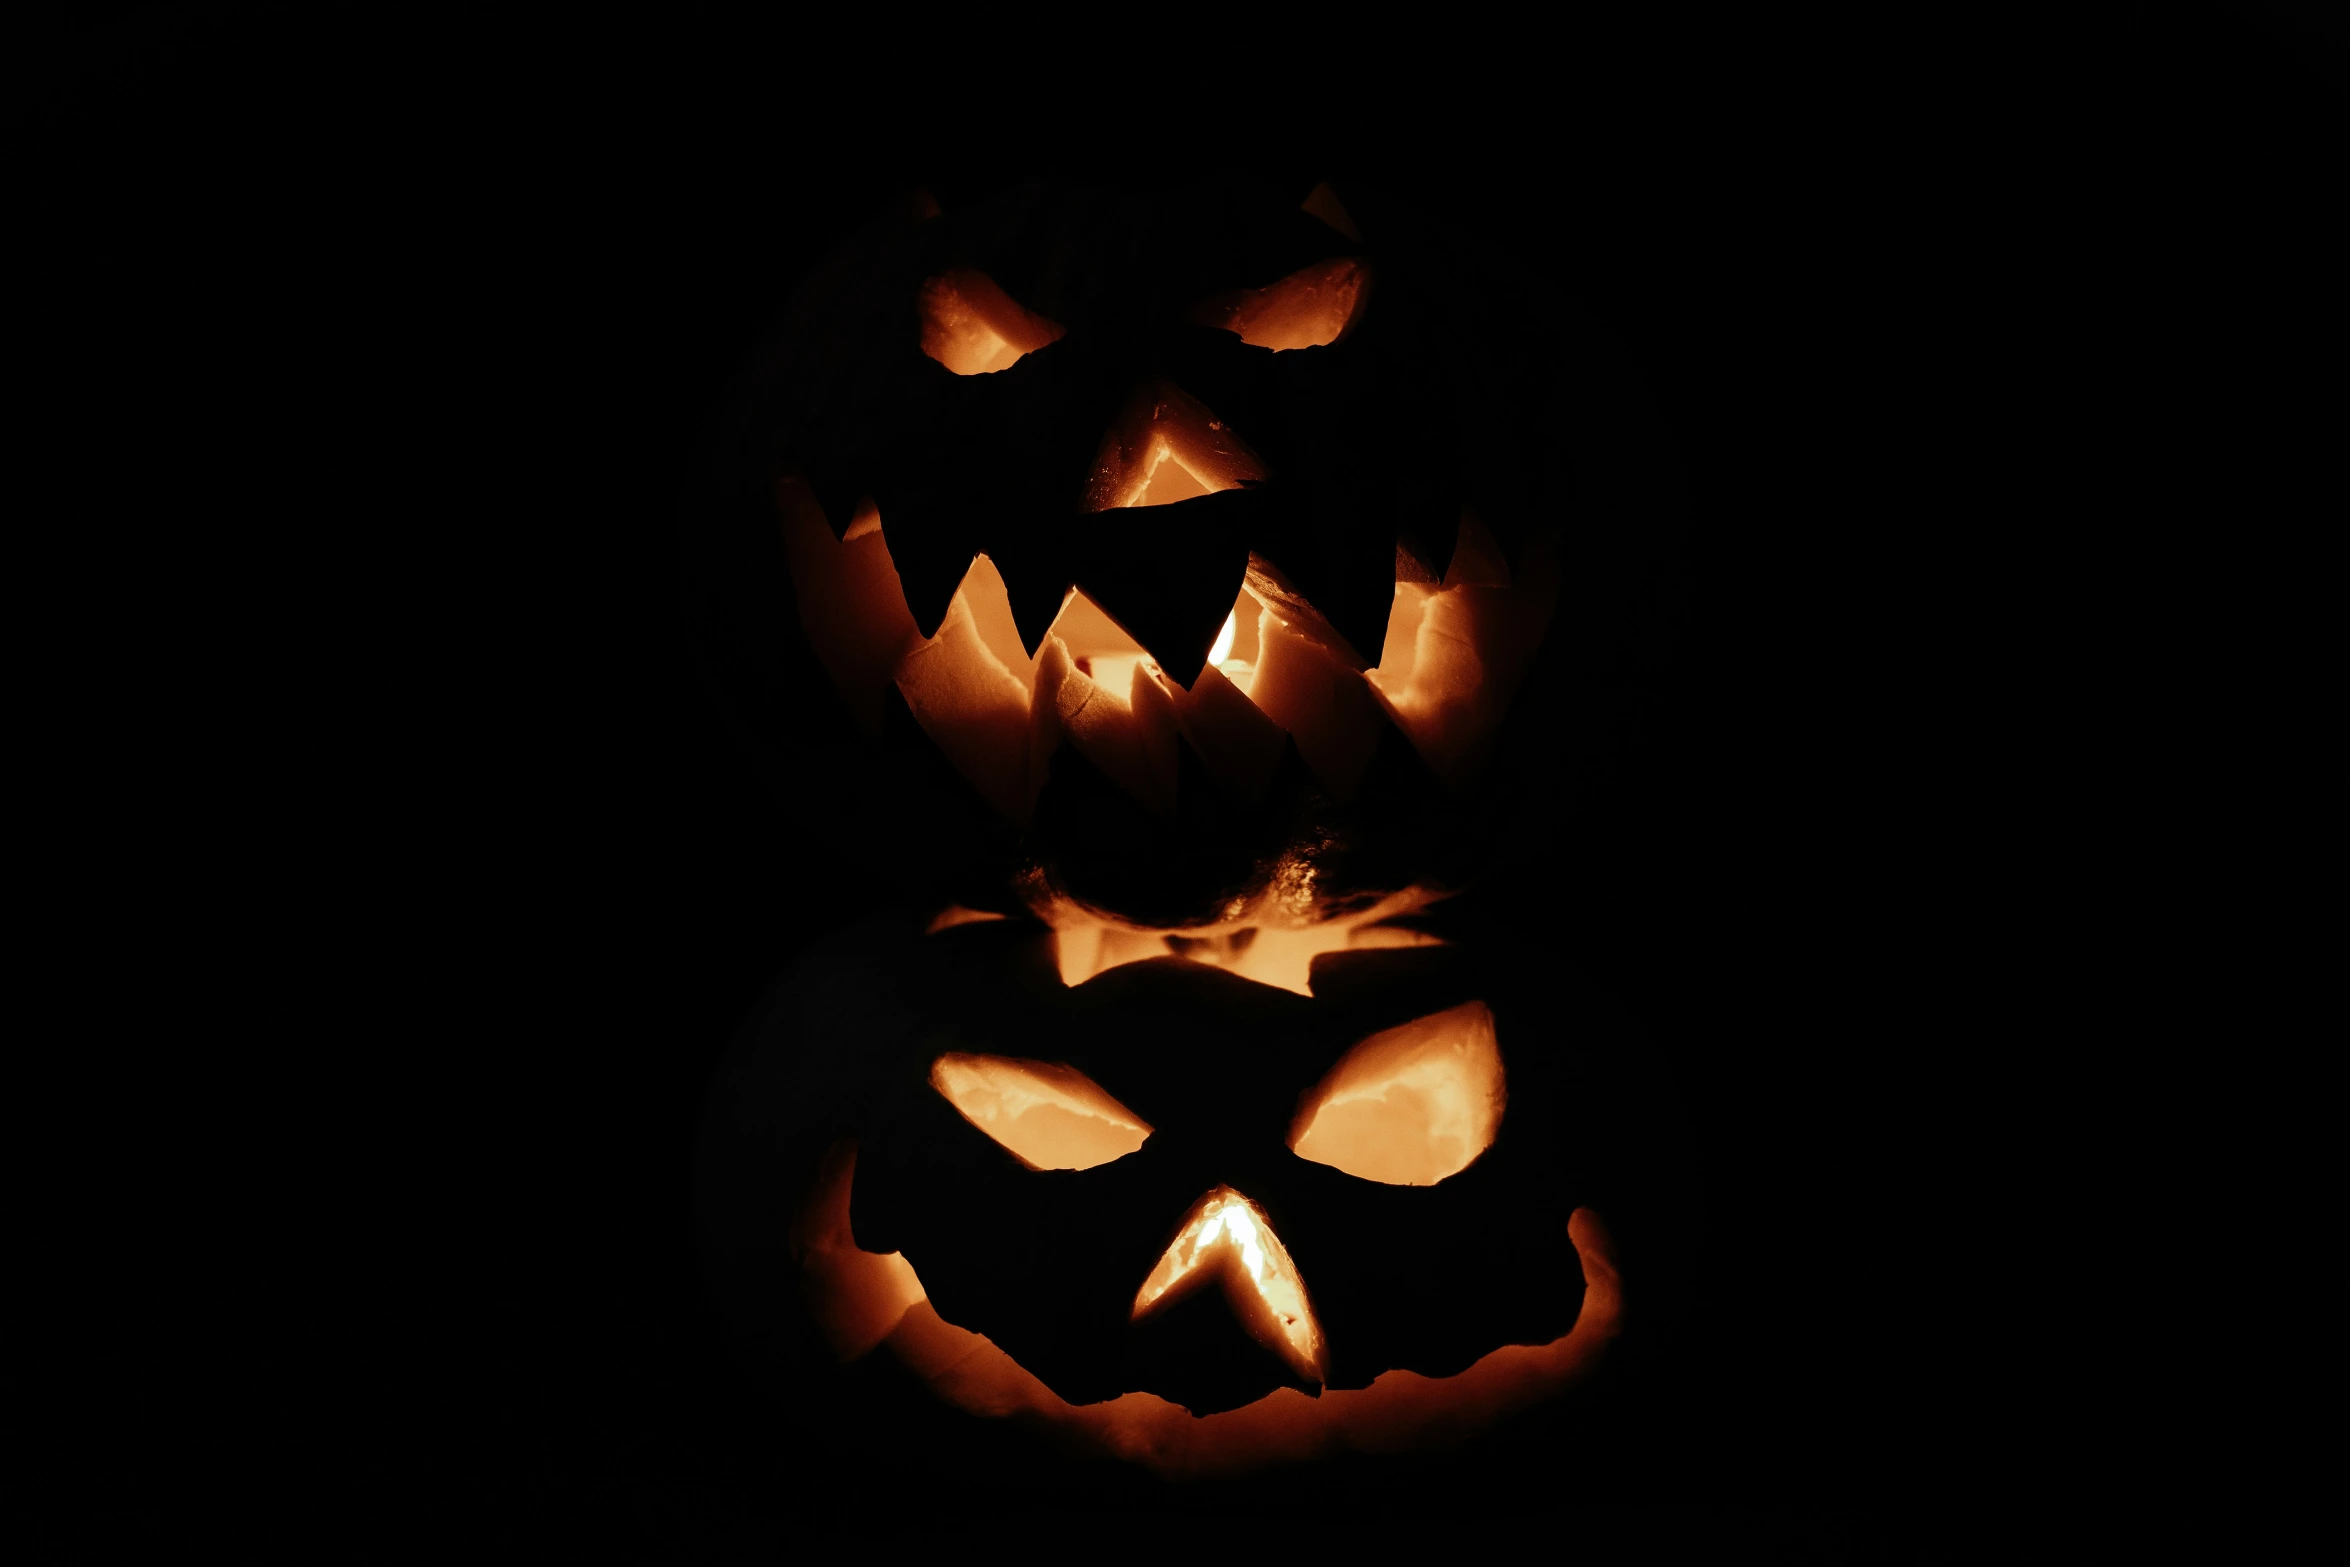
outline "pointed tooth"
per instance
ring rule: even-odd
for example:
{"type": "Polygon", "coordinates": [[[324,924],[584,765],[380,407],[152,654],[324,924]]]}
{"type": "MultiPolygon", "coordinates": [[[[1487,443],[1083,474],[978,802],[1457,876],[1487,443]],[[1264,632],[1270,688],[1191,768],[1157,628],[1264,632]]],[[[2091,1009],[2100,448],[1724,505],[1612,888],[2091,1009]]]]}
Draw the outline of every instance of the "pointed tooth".
{"type": "Polygon", "coordinates": [[[789,479],[779,489],[787,563],[804,631],[814,652],[860,729],[870,737],[880,735],[886,688],[906,650],[918,639],[878,517],[867,508],[845,538],[836,538],[812,489],[789,479]]]}
{"type": "Polygon", "coordinates": [[[806,487],[821,510],[827,529],[836,539],[843,536],[866,492],[866,487],[853,472],[834,470],[817,470],[808,475],[806,487]]]}
{"type": "Polygon", "coordinates": [[[911,648],[900,661],[896,681],[916,719],[958,770],[1005,820],[1024,825],[1032,803],[1029,781],[1035,665],[1019,644],[1000,576],[986,556],[979,556],[950,599],[936,636],[911,648]]]}
{"type": "Polygon", "coordinates": [[[881,514],[888,519],[892,555],[899,572],[904,599],[918,629],[926,639],[938,635],[952,599],[969,570],[978,550],[964,529],[940,525],[939,519],[920,504],[915,496],[878,495],[881,514]]]}
{"type": "Polygon", "coordinates": [[[1505,588],[1511,585],[1512,575],[1509,563],[1496,536],[1474,513],[1464,509],[1459,518],[1456,545],[1442,580],[1446,588],[1466,585],[1505,588]]]}
{"type": "Polygon", "coordinates": [[[1069,574],[1041,564],[1035,557],[1043,552],[1024,551],[1016,558],[1008,559],[1000,565],[1008,593],[1010,611],[1024,646],[1040,656],[1047,633],[1069,597],[1071,583],[1069,574]]]}
{"type": "Polygon", "coordinates": [[[1429,574],[1429,581],[1442,581],[1448,569],[1457,540],[1457,518],[1448,512],[1440,521],[1420,518],[1406,519],[1398,531],[1398,548],[1409,551],[1429,574]]]}
{"type": "Polygon", "coordinates": [[[1137,388],[1114,419],[1097,452],[1084,500],[1085,524],[1072,535],[1079,561],[1074,579],[1154,655],[1177,682],[1187,684],[1202,664],[1246,569],[1250,523],[1278,504],[1257,487],[1266,475],[1262,461],[1214,411],[1174,383],[1159,377],[1137,388]],[[1165,539],[1164,545],[1136,548],[1136,529],[1148,540],[1165,539]]]}
{"type": "Polygon", "coordinates": [[[1027,650],[1010,609],[1007,585],[990,556],[982,554],[975,556],[962,583],[958,586],[958,596],[967,601],[980,634],[994,657],[1017,676],[1025,691],[1034,685],[1034,658],[1027,650]]]}
{"type": "Polygon", "coordinates": [[[1177,717],[1183,733],[1211,777],[1226,794],[1250,807],[1261,804],[1281,760],[1286,740],[1285,732],[1218,669],[1206,666],[1190,690],[1175,699],[1177,717]]]}
{"type": "Polygon", "coordinates": [[[1545,633],[1556,602],[1555,544],[1542,535],[1530,539],[1515,583],[1496,541],[1473,517],[1464,515],[1458,547],[1443,585],[1399,581],[1379,666],[1365,675],[1367,686],[1438,778],[1456,793],[1467,787],[1482,768],[1545,633]]]}
{"type": "MultiPolygon", "coordinates": [[[[1353,652],[1377,649],[1384,634],[1394,579],[1393,552],[1352,538],[1313,552],[1307,569],[1293,570],[1291,560],[1264,551],[1258,559],[1279,559],[1285,583],[1313,612],[1319,621],[1337,634],[1353,652]]],[[[1357,657],[1358,668],[1368,661],[1357,657]]]]}
{"type": "Polygon", "coordinates": [[[1145,657],[1138,654],[1101,654],[1100,679],[1080,669],[1058,633],[1047,637],[1039,668],[1030,754],[1047,756],[1064,741],[1146,810],[1163,817],[1174,814],[1177,722],[1172,701],[1161,688],[1145,657]]]}
{"type": "Polygon", "coordinates": [[[1263,608],[1258,625],[1258,659],[1247,690],[1251,701],[1291,735],[1307,768],[1342,803],[1352,799],[1388,721],[1359,672],[1363,662],[1314,610],[1277,581],[1261,559],[1252,559],[1250,586],[1263,608]]]}
{"type": "Polygon", "coordinates": [[[1246,577],[1246,550],[1222,551],[1222,560],[1167,562],[1162,584],[1155,590],[1131,577],[1104,579],[1100,574],[1089,574],[1082,586],[1089,596],[1099,600],[1167,672],[1182,671],[1186,679],[1196,679],[1219,633],[1232,598],[1246,577]]]}
{"type": "Polygon", "coordinates": [[[1049,632],[1039,648],[1031,697],[1028,762],[1028,784],[1032,806],[1049,775],[1052,758],[1062,739],[1058,707],[1059,689],[1075,670],[1065,643],[1049,632]]]}
{"type": "MultiPolygon", "coordinates": [[[[1352,641],[1338,632],[1280,566],[1262,554],[1251,552],[1246,580],[1247,593],[1263,610],[1272,614],[1298,634],[1325,646],[1334,660],[1357,672],[1369,663],[1361,655],[1352,641]]],[[[1260,625],[1271,624],[1260,618],[1260,625]]]]}
{"type": "Polygon", "coordinates": [[[1087,659],[1102,655],[1125,657],[1148,656],[1144,646],[1082,589],[1073,589],[1066,594],[1050,629],[1052,637],[1063,645],[1070,660],[1087,659]]]}
{"type": "Polygon", "coordinates": [[[1382,690],[1399,691],[1408,687],[1413,679],[1419,650],[1419,634],[1430,604],[1443,590],[1440,585],[1431,582],[1398,580],[1394,587],[1394,598],[1378,665],[1366,673],[1366,679],[1382,690]]]}
{"type": "Polygon", "coordinates": [[[1235,489],[1202,496],[1170,506],[1115,510],[1095,519],[1102,528],[1145,528],[1162,531],[1168,542],[1162,549],[1106,548],[1094,552],[1081,570],[1079,585],[1180,682],[1188,682],[1203,665],[1248,569],[1247,520],[1264,507],[1255,490],[1235,489]]]}

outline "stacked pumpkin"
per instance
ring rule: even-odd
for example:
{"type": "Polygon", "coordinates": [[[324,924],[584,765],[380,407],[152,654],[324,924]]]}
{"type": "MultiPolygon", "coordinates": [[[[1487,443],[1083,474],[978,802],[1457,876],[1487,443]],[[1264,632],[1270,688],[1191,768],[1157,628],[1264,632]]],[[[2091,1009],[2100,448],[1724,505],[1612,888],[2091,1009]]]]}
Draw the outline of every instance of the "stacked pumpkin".
{"type": "Polygon", "coordinates": [[[1447,927],[1447,905],[1545,790],[1507,760],[1519,694],[1544,653],[1568,575],[1555,338],[1540,329],[1542,298],[1455,235],[1366,194],[1231,181],[1156,191],[1032,186],[895,213],[804,291],[774,367],[746,405],[766,440],[766,487],[805,644],[874,756],[875,854],[931,888],[919,921],[859,938],[856,963],[803,963],[744,1042],[713,1103],[716,1184],[762,1179],[724,1147],[788,1147],[803,1162],[788,1241],[713,1219],[714,1246],[788,1245],[818,1321],[844,1357],[886,1348],[974,1414],[1016,1416],[1173,1473],[1452,1437],[1571,1382],[1615,1329],[1617,1293],[1603,1229],[1578,1205],[1586,1065],[1606,1048],[1530,937],[1447,927]]]}

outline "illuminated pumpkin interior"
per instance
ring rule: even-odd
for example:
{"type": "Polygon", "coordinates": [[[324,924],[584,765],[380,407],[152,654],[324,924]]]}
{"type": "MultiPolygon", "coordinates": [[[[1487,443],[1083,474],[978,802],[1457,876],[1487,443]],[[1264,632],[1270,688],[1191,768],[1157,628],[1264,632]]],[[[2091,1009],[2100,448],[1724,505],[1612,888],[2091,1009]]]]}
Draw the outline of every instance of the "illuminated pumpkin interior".
{"type": "Polygon", "coordinates": [[[960,905],[950,905],[938,913],[927,925],[924,934],[932,935],[967,924],[1000,922],[1008,917],[1000,912],[970,908],[960,905]]]}
{"type": "Polygon", "coordinates": [[[1552,540],[1540,535],[1530,541],[1519,582],[1494,537],[1473,513],[1463,512],[1452,560],[1441,582],[1399,549],[1397,583],[1378,668],[1365,672],[1366,685],[1440,778],[1460,788],[1479,771],[1547,628],[1557,592],[1557,564],[1552,540]]]}
{"type": "Polygon", "coordinates": [[[1197,1203],[1137,1293],[1132,1316],[1140,1321],[1199,1287],[1220,1284],[1239,1321],[1255,1339],[1277,1353],[1304,1379],[1321,1382],[1325,1367],[1323,1337],[1295,1265],[1260,1208],[1229,1187],[1218,1187],[1197,1203]]]}
{"type": "Polygon", "coordinates": [[[1397,1185],[1430,1186],[1465,1169],[1492,1144],[1505,1104],[1505,1083],[1492,1014],[1483,1002],[1471,1002],[1368,1037],[1352,1048],[1304,1099],[1289,1145],[1299,1156],[1368,1180],[1397,1185]]]}
{"type": "MultiPolygon", "coordinates": [[[[1033,654],[1021,641],[1003,579],[988,555],[975,556],[933,638],[917,633],[887,544],[886,521],[867,501],[837,539],[807,486],[788,480],[780,487],[787,556],[806,634],[828,676],[866,732],[878,734],[887,686],[896,683],[914,717],[955,768],[1006,821],[1025,826],[1056,749],[1065,741],[1145,807],[1162,816],[1176,811],[1177,736],[1192,747],[1217,789],[1253,806],[1278,770],[1286,735],[1315,779],[1341,803],[1352,798],[1388,724],[1400,728],[1442,781],[1466,789],[1481,768],[1548,625],[1558,579],[1551,541],[1534,539],[1519,583],[1487,529],[1465,513],[1452,562],[1440,583],[1402,551],[1379,664],[1372,668],[1266,558],[1255,554],[1210,657],[1186,687],[1080,589],[1066,589],[1062,610],[1033,654]]],[[[1235,441],[1198,468],[1223,485],[1238,471],[1235,441]]],[[[1146,470],[1119,481],[1137,503],[1161,482],[1146,470]]]]}
{"type": "MultiPolygon", "coordinates": [[[[813,650],[861,725],[877,733],[889,684],[962,776],[1007,820],[1023,824],[1064,742],[1150,810],[1173,811],[1178,741],[1193,746],[1218,789],[1260,798],[1289,741],[1325,789],[1349,798],[1389,722],[1455,787],[1472,780],[1551,616],[1557,569],[1548,541],[1537,541],[1516,573],[1478,520],[1467,515],[1443,580],[1399,549],[1393,605],[1375,668],[1259,555],[1196,678],[1179,683],[1115,619],[1073,585],[1037,648],[1023,645],[996,565],[977,554],[933,637],[919,635],[870,500],[837,536],[804,484],[783,485],[786,554],[813,650]]],[[[792,1238],[821,1327],[844,1360],[882,1344],[944,1400],[979,1416],[1043,1419],[1167,1475],[1231,1471],[1270,1461],[1448,1443],[1579,1378],[1617,1328],[1621,1295],[1605,1231],[1582,1209],[1568,1223],[1587,1281],[1574,1331],[1547,1344],[1502,1346],[1451,1378],[1389,1370],[1366,1388],[1307,1395],[1290,1388],[1205,1418],[1145,1392],[1071,1407],[988,1339],[940,1319],[906,1259],[860,1252],[847,1221],[855,1145],[831,1152],[792,1238]]],[[[1429,1187],[1467,1168],[1493,1143],[1505,1104],[1505,1079],[1491,1010],[1474,1001],[1362,1039],[1301,1100],[1288,1145],[1300,1157],[1376,1183],[1429,1187]]],[[[1416,888],[1342,919],[1317,916],[1310,865],[1291,865],[1218,924],[1179,931],[1135,928],[1055,897],[1034,909],[1053,928],[1061,978],[1072,986],[1121,963],[1174,956],[1310,995],[1311,959],[1325,952],[1435,940],[1391,921],[1433,900],[1416,888]]],[[[1327,1349],[1301,1275],[1263,1210],[1222,1185],[1196,1201],[1134,1296],[1131,1318],[1143,1323],[1200,1288],[1219,1288],[1247,1331],[1310,1383],[1323,1381],[1327,1349]]],[[[1033,1170],[1086,1171],[1140,1150],[1153,1129],[1074,1067],[1036,1060],[956,1053],[935,1060],[928,1081],[965,1118],[1033,1170]]],[[[1143,388],[1103,442],[1082,505],[1087,513],[1159,507],[1265,479],[1263,463],[1202,404],[1164,383],[1143,388]]],[[[1372,278],[1363,262],[1342,258],[1205,302],[1194,317],[1275,352],[1335,344],[1360,317],[1372,278]]],[[[958,375],[994,374],[1064,334],[974,271],[929,279],[920,290],[923,352],[958,375]]],[[[1348,238],[1361,237],[1327,186],[1305,208],[1348,238]]],[[[929,924],[933,934],[1003,915],[951,906],[929,924]]]]}
{"type": "Polygon", "coordinates": [[[1311,895],[1292,866],[1276,873],[1272,886],[1223,923],[1186,930],[1151,929],[1114,921],[1065,899],[1048,900],[1033,911],[1054,929],[1056,959],[1064,983],[1074,986],[1119,965],[1171,956],[1230,971],[1246,979],[1309,995],[1312,959],[1331,952],[1440,944],[1436,936],[1387,922],[1435,902],[1435,895],[1417,887],[1398,892],[1366,909],[1336,918],[1310,918],[1300,902],[1311,895]]]}
{"type": "Polygon", "coordinates": [[[919,292],[923,353],[958,375],[990,374],[1007,368],[1026,355],[1063,337],[1066,328],[1022,307],[983,273],[963,268],[924,281],[919,292]]]}
{"type": "Polygon", "coordinates": [[[1358,259],[1344,258],[1317,263],[1263,287],[1238,290],[1211,298],[1194,309],[1193,318],[1202,324],[1234,332],[1250,345],[1281,351],[1327,346],[1339,340],[1358,318],[1369,295],[1370,268],[1358,259]]]}
{"type": "MultiPolygon", "coordinates": [[[[1442,581],[1399,547],[1390,614],[1375,667],[1267,559],[1256,553],[1205,664],[1184,683],[1077,586],[1065,586],[1061,611],[1033,650],[1023,643],[994,560],[975,555],[934,636],[919,635],[888,547],[885,518],[865,499],[837,536],[807,485],[790,479],[780,487],[787,556],[806,636],[861,728],[878,734],[890,684],[949,762],[1003,820],[1024,827],[1064,746],[1154,815],[1176,815],[1180,749],[1190,747],[1213,788],[1250,807],[1262,803],[1289,746],[1334,801],[1352,800],[1388,726],[1400,728],[1439,779],[1459,790],[1474,782],[1546,629],[1557,592],[1556,542],[1535,536],[1516,573],[1481,520],[1466,512],[1442,581]]],[[[1117,964],[1173,954],[1304,993],[1314,956],[1357,946],[1428,940],[1383,921],[1427,899],[1416,892],[1342,921],[1324,922],[1296,886],[1280,885],[1210,927],[1142,930],[1061,902],[1035,909],[1055,929],[1062,978],[1072,985],[1117,964]]],[[[1265,465],[1209,407],[1163,380],[1139,387],[1104,436],[1080,508],[1117,527],[1109,512],[1150,509],[1266,479],[1265,465]]],[[[1057,339],[1063,329],[1019,306],[981,273],[957,270],[929,280],[921,290],[925,351],[958,374],[988,374],[1057,339]]],[[[1330,342],[1361,307],[1367,275],[1355,262],[1331,262],[1229,298],[1222,324],[1272,348],[1330,342]]],[[[1324,186],[1305,206],[1339,233],[1353,236],[1353,223],[1324,186]]]]}
{"type": "Polygon", "coordinates": [[[1105,434],[1081,507],[1087,513],[1169,504],[1264,479],[1267,471],[1258,456],[1204,404],[1163,379],[1140,387],[1105,434]]]}
{"type": "MultiPolygon", "coordinates": [[[[878,513],[868,498],[837,533],[804,484],[788,479],[782,489],[787,556],[808,638],[860,726],[878,734],[888,684],[897,683],[916,719],[957,769],[1006,821],[1025,826],[1058,745],[1066,739],[1146,808],[1165,816],[1176,809],[1177,735],[1195,750],[1217,788],[1246,804],[1259,803],[1289,738],[1320,785],[1342,804],[1352,799],[1387,723],[1400,728],[1442,781],[1459,790],[1473,783],[1548,623],[1556,595],[1555,543],[1536,536],[1514,581],[1511,566],[1479,519],[1464,513],[1456,548],[1441,581],[1399,548],[1394,597],[1376,668],[1287,583],[1277,563],[1256,554],[1212,655],[1196,675],[1167,671],[1070,584],[1064,613],[1036,649],[1023,645],[994,562],[976,555],[935,637],[917,634],[878,513]]],[[[1138,387],[1105,433],[1079,506],[1087,514],[1160,507],[1268,479],[1265,466],[1240,435],[1184,389],[1162,379],[1138,387]]],[[[993,374],[1061,338],[1064,327],[1023,307],[982,272],[958,268],[927,279],[918,290],[924,353],[959,375],[993,374]]],[[[1338,258],[1205,302],[1193,315],[1277,351],[1334,344],[1362,314],[1371,274],[1360,259],[1338,258]]],[[[1328,185],[1319,185],[1301,205],[1336,235],[1360,243],[1360,231],[1328,185]]]]}
{"type": "Polygon", "coordinates": [[[1110,1162],[1140,1149],[1153,1129],[1083,1074],[1066,1065],[1006,1057],[949,1052],[934,1063],[929,1083],[968,1120],[1033,1170],[1085,1170],[1110,1162]]]}

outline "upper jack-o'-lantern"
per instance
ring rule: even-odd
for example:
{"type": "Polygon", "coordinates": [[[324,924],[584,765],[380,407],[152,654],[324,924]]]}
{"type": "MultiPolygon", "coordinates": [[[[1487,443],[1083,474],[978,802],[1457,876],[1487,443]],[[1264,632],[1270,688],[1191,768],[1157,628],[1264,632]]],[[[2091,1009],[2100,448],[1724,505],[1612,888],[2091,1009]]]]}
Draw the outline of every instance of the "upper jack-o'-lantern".
{"type": "MultiPolygon", "coordinates": [[[[765,447],[759,486],[789,577],[757,585],[790,602],[831,706],[863,734],[865,819],[846,826],[940,911],[866,972],[870,1010],[762,1046],[826,1059],[821,1165],[791,1218],[792,1244],[813,1311],[845,1355],[884,1344],[968,1410],[1027,1413],[1093,1444],[1179,1471],[1458,1433],[1568,1382],[1615,1329],[1615,1274],[1603,1227],[1578,1205],[1576,1075],[1602,1042],[1562,1018],[1537,939],[1463,945],[1426,912],[1463,887],[1551,782],[1507,756],[1571,573],[1557,356],[1538,293],[1400,207],[1233,181],[1154,191],[1033,186],[896,215],[804,292],[779,358],[745,405],[765,447]]],[[[1560,721],[1554,677],[1532,723],[1560,721]]]]}

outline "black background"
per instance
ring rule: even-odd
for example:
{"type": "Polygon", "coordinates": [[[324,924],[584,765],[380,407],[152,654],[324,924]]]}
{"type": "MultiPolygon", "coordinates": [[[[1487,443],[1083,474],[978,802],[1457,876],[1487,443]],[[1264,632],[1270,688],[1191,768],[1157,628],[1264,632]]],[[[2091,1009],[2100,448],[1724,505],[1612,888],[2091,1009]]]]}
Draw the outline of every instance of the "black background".
{"type": "MultiPolygon", "coordinates": [[[[1607,1461],[1522,1499],[1596,1529],[1807,1556],[1931,1544],[2062,1481],[2067,1378],[1993,1374],[2051,1292],[2031,1249],[2037,1089],[2075,1017],[2046,984],[2072,951],[2086,849],[2040,852],[2095,815],[2074,769],[2113,714],[2069,663],[2080,583],[2134,579],[2105,475],[2167,461],[2132,417],[2181,358],[2259,337],[2322,266],[2313,177],[2339,124],[2339,69],[2312,27],[1674,31],[1536,38],[1491,23],[1346,38],[1223,22],[1061,36],[1041,19],[842,33],[800,19],[753,31],[213,7],[77,16],[13,50],[24,313],[46,394],[17,433],[61,480],[23,558],[65,627],[39,651],[61,803],[98,806],[132,850],[89,901],[135,991],[185,962],[196,998],[141,1081],[226,1096],[184,1179],[147,1207],[154,1243],[260,1336],[239,1371],[222,1500],[264,1534],[293,1533],[303,1497],[335,1499],[333,1537],[364,1555],[769,1556],[866,1515],[890,1489],[801,1453],[802,1431],[742,1385],[703,1296],[686,1217],[693,1126],[717,1051],[788,955],[869,902],[846,847],[766,792],[705,698],[681,622],[676,504],[699,437],[787,286],[879,202],[1003,166],[1255,161],[1406,188],[1550,267],[1638,365],[1684,490],[1679,586],[1607,783],[1615,830],[1581,852],[1573,960],[1643,1018],[1699,1142],[1709,1222],[1694,1308],[1623,1408],[1607,1461]],[[2185,262],[2216,231],[2241,237],[2213,272],[2185,262]],[[2162,313],[2207,287],[2228,309],[2162,313]]],[[[2283,410],[2227,449],[2251,470],[2313,429],[2283,410]]],[[[892,1528],[928,1522],[920,1495],[887,1503],[892,1528]]],[[[1441,1521],[1445,1497],[1389,1499],[1441,1521]]]]}

